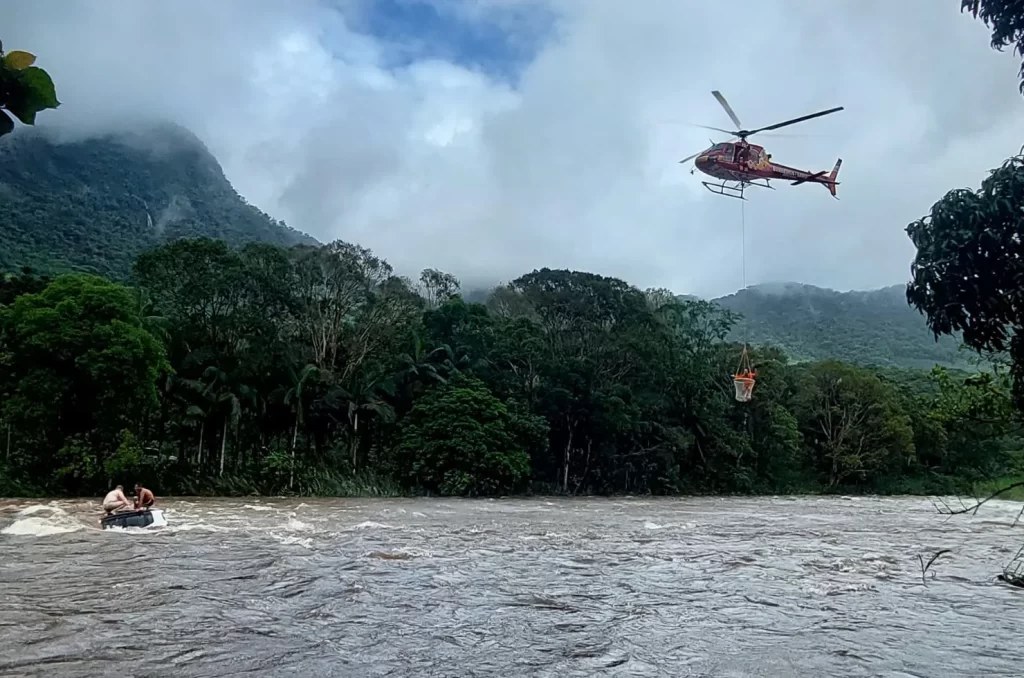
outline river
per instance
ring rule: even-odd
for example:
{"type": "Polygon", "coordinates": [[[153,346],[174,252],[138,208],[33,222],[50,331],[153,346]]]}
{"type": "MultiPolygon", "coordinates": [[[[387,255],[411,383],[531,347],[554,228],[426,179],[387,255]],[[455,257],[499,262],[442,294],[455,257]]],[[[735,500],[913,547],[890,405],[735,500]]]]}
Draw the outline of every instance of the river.
{"type": "Polygon", "coordinates": [[[1024,526],[1012,526],[1020,504],[992,501],[976,515],[938,516],[926,499],[836,498],[691,499],[301,500],[161,499],[170,525],[156,530],[98,530],[98,501],[0,501],[0,676],[227,676],[250,675],[347,676],[672,676],[1024,676],[1020,629],[1024,614],[1024,592],[994,580],[1024,538],[1024,526]],[[922,579],[919,558],[949,548],[922,579]]]}

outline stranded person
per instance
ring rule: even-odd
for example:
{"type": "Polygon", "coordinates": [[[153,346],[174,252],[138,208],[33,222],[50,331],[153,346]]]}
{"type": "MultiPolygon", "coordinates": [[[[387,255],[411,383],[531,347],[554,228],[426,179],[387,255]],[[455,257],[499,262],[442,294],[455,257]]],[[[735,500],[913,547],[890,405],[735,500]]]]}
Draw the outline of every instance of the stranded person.
{"type": "Polygon", "coordinates": [[[155,498],[151,491],[136,484],[134,489],[136,497],[135,502],[135,510],[147,509],[153,506],[155,498]]]}
{"type": "Polygon", "coordinates": [[[131,504],[123,492],[123,486],[118,485],[115,489],[107,493],[103,500],[102,507],[107,514],[117,511],[130,508],[131,504]]]}

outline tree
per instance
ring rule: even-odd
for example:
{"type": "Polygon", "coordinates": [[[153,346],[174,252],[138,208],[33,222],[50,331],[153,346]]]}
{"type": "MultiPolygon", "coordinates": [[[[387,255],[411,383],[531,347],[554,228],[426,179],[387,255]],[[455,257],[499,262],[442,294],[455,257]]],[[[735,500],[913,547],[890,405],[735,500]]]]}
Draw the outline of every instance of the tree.
{"type": "Polygon", "coordinates": [[[244,292],[248,274],[238,254],[230,249],[225,242],[206,238],[177,240],[139,255],[134,268],[135,280],[144,289],[157,310],[179,329],[178,335],[184,345],[202,345],[218,353],[235,354],[253,333],[243,322],[244,292]]]}
{"type": "Polygon", "coordinates": [[[460,281],[453,275],[435,269],[427,268],[422,271],[420,277],[420,293],[425,300],[428,309],[435,309],[441,304],[458,296],[460,289],[460,281]]]}
{"type": "Polygon", "coordinates": [[[37,293],[43,290],[51,281],[50,277],[37,275],[30,267],[23,267],[18,275],[9,274],[0,276],[0,307],[13,303],[14,299],[24,294],[37,293]]]}
{"type": "Polygon", "coordinates": [[[288,488],[293,489],[294,481],[296,450],[299,428],[305,424],[305,412],[307,407],[306,396],[306,389],[307,385],[319,378],[319,369],[314,365],[310,364],[305,366],[297,374],[294,369],[289,371],[291,384],[284,393],[283,403],[292,408],[294,415],[294,426],[289,447],[290,460],[289,469],[289,479],[288,488]]]}
{"type": "Polygon", "coordinates": [[[403,423],[398,455],[406,481],[416,486],[445,495],[475,495],[508,493],[521,489],[529,476],[530,449],[543,444],[544,423],[529,415],[514,416],[504,404],[492,395],[479,379],[457,374],[445,385],[429,391],[413,409],[403,423]]]}
{"type": "Polygon", "coordinates": [[[106,457],[116,446],[123,430],[138,431],[148,413],[158,404],[157,382],[161,374],[170,369],[162,345],[143,328],[136,298],[130,289],[95,276],[77,274],[60,276],[39,293],[19,296],[10,307],[0,310],[3,344],[0,350],[0,383],[0,391],[11,395],[1,404],[3,419],[14,428],[22,462],[44,477],[57,464],[58,450],[75,450],[76,467],[87,466],[93,471],[76,475],[82,490],[90,487],[106,457]],[[77,453],[87,449],[87,460],[77,453]]]}
{"type": "MultiPolygon", "coordinates": [[[[961,11],[970,11],[975,19],[979,19],[988,27],[992,28],[991,47],[1000,51],[1010,45],[1014,45],[1014,53],[1019,56],[1024,57],[1024,8],[1018,0],[961,0],[961,11]]],[[[1020,91],[1024,94],[1024,64],[1023,62],[1019,73],[1020,83],[1020,91]]]]}
{"type": "Polygon", "coordinates": [[[829,488],[838,487],[852,477],[862,481],[869,480],[878,472],[888,469],[899,470],[913,461],[913,433],[908,416],[901,409],[894,393],[880,380],[868,371],[834,362],[824,362],[809,367],[803,376],[800,395],[795,407],[802,434],[809,447],[817,468],[829,488]]]}
{"type": "Polygon", "coordinates": [[[980,190],[958,189],[951,191],[933,206],[929,215],[910,224],[906,230],[918,251],[911,268],[912,279],[907,289],[908,302],[926,315],[928,324],[935,335],[961,333],[965,344],[978,351],[998,354],[1007,351],[1011,359],[1015,398],[1019,409],[1024,409],[1024,293],[1024,216],[1018,206],[1024,198],[1024,155],[1017,155],[992,172],[982,183],[980,190]]]}
{"type": "Polygon", "coordinates": [[[706,483],[717,483],[722,474],[732,475],[737,462],[732,456],[743,443],[725,422],[732,407],[731,385],[725,381],[734,369],[739,352],[739,346],[723,348],[722,344],[734,323],[734,315],[706,301],[663,300],[654,313],[658,331],[648,363],[652,367],[647,379],[660,398],[649,415],[663,427],[665,443],[670,447],[680,473],[686,472],[706,483]]]}
{"type": "Polygon", "coordinates": [[[225,468],[229,426],[237,438],[239,425],[246,407],[253,407],[256,403],[257,394],[244,380],[241,368],[229,373],[215,366],[207,367],[204,374],[205,388],[204,393],[212,402],[214,410],[219,411],[222,421],[221,446],[219,460],[218,476],[223,476],[225,468]]]}
{"type": "MultiPolygon", "coordinates": [[[[931,374],[932,381],[939,387],[937,393],[927,401],[927,417],[941,427],[940,463],[943,468],[963,476],[976,478],[980,480],[999,475],[1013,462],[1007,446],[1014,442],[1010,437],[1019,433],[1019,426],[1015,420],[1008,377],[1000,370],[967,375],[959,378],[943,368],[936,367],[931,374]]],[[[926,430],[924,426],[917,426],[914,430],[926,430]]]]}
{"type": "Polygon", "coordinates": [[[5,54],[0,42],[0,137],[10,133],[14,128],[13,116],[26,125],[34,125],[36,116],[41,110],[58,108],[61,103],[57,100],[54,83],[46,71],[33,65],[37,58],[30,53],[22,51],[12,51],[5,54]]]}
{"type": "Polygon", "coordinates": [[[394,276],[390,265],[364,248],[339,241],[319,248],[299,247],[293,250],[295,265],[293,286],[296,302],[298,327],[305,341],[312,349],[311,362],[322,370],[339,371],[341,382],[346,383],[368,360],[374,359],[382,348],[398,336],[404,336],[414,307],[413,294],[406,282],[394,276]]]}

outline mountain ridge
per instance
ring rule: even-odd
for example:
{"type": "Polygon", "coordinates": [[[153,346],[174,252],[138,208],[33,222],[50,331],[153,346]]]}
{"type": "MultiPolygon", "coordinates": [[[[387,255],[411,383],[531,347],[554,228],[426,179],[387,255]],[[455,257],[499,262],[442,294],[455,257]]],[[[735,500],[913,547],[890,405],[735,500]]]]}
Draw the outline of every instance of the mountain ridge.
{"type": "Polygon", "coordinates": [[[43,130],[21,130],[0,140],[0,270],[28,266],[38,270],[57,273],[72,270],[88,270],[121,280],[129,276],[135,257],[142,251],[172,238],[204,236],[222,239],[234,245],[255,241],[284,245],[317,243],[315,239],[267,215],[238,194],[207,147],[188,129],[165,123],[73,141],[56,141],[43,130]]]}
{"type": "Polygon", "coordinates": [[[805,283],[771,283],[766,289],[756,285],[710,301],[742,316],[734,328],[730,338],[751,343],[776,345],[784,349],[792,360],[801,361],[833,358],[864,365],[929,368],[937,364],[948,367],[972,368],[972,354],[960,350],[959,338],[945,336],[936,338],[927,326],[925,318],[907,303],[905,285],[897,284],[869,290],[840,292],[805,283]]]}

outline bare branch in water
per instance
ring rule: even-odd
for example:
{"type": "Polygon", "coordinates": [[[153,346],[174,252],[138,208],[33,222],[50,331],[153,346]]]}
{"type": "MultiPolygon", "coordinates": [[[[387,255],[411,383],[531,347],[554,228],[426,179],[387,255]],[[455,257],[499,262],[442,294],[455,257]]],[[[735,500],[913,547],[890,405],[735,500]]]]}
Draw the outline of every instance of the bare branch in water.
{"type": "Polygon", "coordinates": [[[961,507],[959,508],[953,508],[940,497],[933,498],[932,502],[938,513],[946,515],[956,515],[970,513],[976,514],[982,505],[1013,489],[1020,487],[1024,487],[1024,481],[1020,481],[1006,486],[998,490],[984,499],[974,498],[975,503],[970,505],[964,504],[963,500],[957,497],[961,507]],[[942,506],[938,506],[941,502],[942,506]]]}
{"type": "MultiPolygon", "coordinates": [[[[940,497],[932,497],[931,501],[937,512],[946,516],[948,521],[952,516],[970,513],[976,514],[982,505],[1015,488],[1024,487],[1024,481],[1019,481],[1005,486],[983,499],[974,498],[974,503],[970,505],[965,504],[961,498],[957,498],[961,508],[955,508],[940,497]]],[[[1017,587],[1024,588],[1024,546],[1021,546],[1017,553],[1005,567],[997,579],[1017,587]]],[[[922,571],[922,580],[926,585],[925,575],[926,571],[937,558],[944,553],[949,552],[948,548],[937,553],[925,564],[922,556],[918,555],[922,571]]],[[[1011,526],[1015,528],[1024,516],[1024,505],[1011,526]]]]}
{"type": "Polygon", "coordinates": [[[937,559],[944,554],[951,553],[951,549],[943,549],[938,551],[931,557],[927,563],[925,563],[922,554],[918,556],[921,567],[921,571],[922,583],[927,587],[926,573],[928,570],[937,559]]]}
{"type": "MultiPolygon", "coordinates": [[[[1017,587],[1024,588],[1024,546],[1023,544],[1008,565],[1004,567],[1002,574],[998,575],[997,579],[1005,582],[1017,587]]],[[[1024,513],[1024,508],[1021,512],[1024,513]]]]}
{"type": "Polygon", "coordinates": [[[1019,512],[1017,517],[1011,527],[1016,527],[1016,526],[1020,521],[1022,516],[1024,516],[1024,506],[1023,504],[1020,512],[1019,512]]]}

